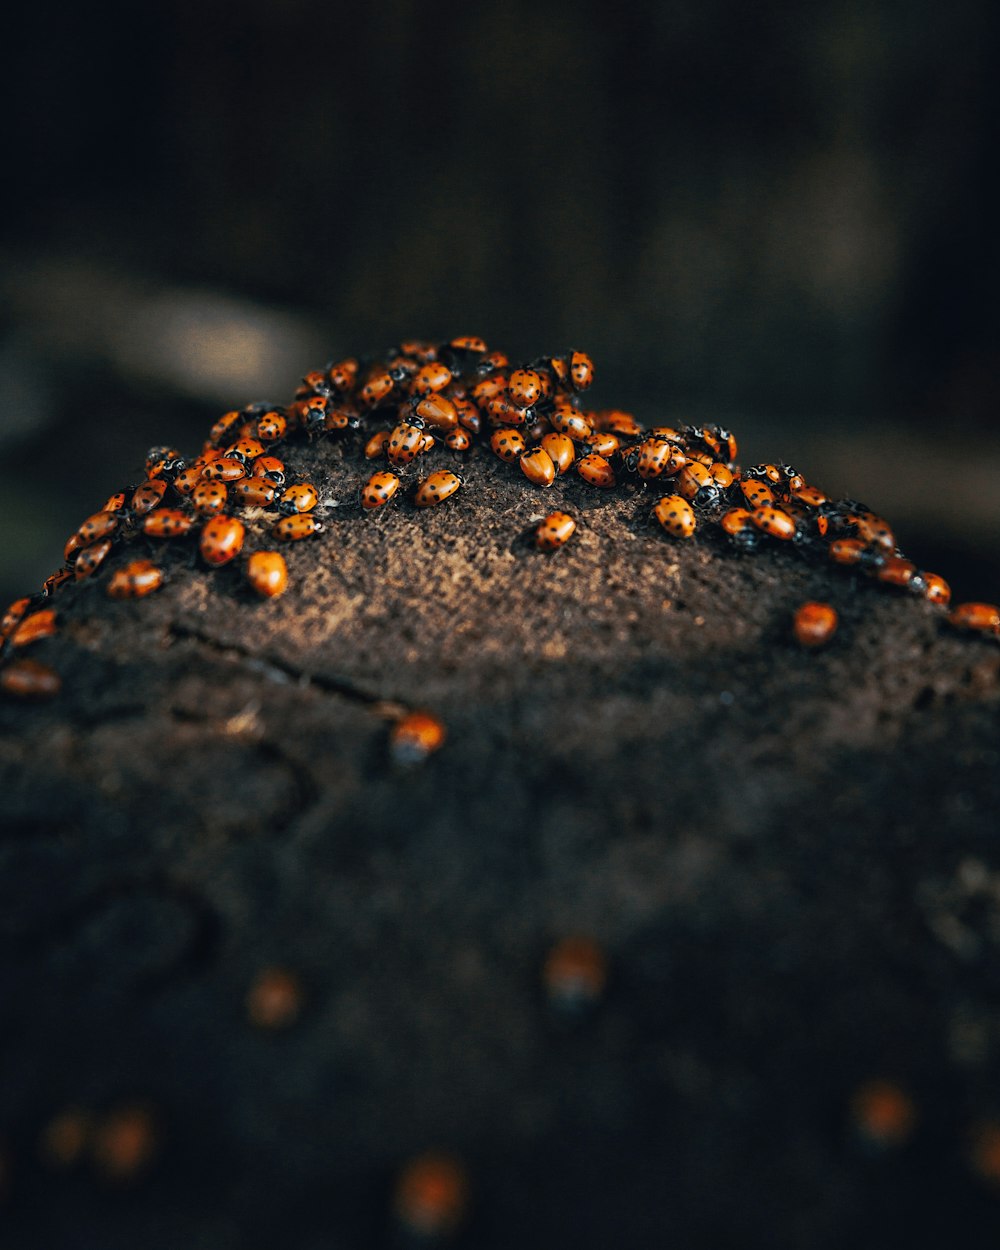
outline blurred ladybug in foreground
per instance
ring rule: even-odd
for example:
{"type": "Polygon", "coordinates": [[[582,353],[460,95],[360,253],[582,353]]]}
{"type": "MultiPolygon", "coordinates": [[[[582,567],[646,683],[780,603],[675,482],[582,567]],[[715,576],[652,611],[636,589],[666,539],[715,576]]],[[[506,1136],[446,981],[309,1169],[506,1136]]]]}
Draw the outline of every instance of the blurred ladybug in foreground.
{"type": "Polygon", "coordinates": [[[543,981],[550,1004],[560,1011],[577,1014],[592,1008],[601,1000],[605,990],[607,978],[607,960],[600,946],[591,938],[584,936],[570,936],[559,941],[548,951],[543,966],[543,981]]]}
{"type": "Polygon", "coordinates": [[[447,735],[446,727],[438,718],[425,711],[416,710],[408,713],[395,722],[390,731],[389,744],[391,757],[398,765],[409,766],[421,763],[443,746],[447,735]]]}

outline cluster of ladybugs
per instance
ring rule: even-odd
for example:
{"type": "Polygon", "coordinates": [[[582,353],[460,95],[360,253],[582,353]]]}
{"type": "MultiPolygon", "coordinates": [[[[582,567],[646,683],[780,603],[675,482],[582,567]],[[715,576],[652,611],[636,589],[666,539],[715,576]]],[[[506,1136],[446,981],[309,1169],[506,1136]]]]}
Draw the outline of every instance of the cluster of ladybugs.
{"type": "MultiPolygon", "coordinates": [[[[766,539],[786,543],[947,607],[951,590],[940,575],[920,570],[899,551],[888,522],[853,500],[832,500],[786,464],[739,468],[736,437],[718,425],[642,428],[633,415],[617,409],[584,409],[583,398],[595,379],[590,356],[579,350],[516,364],[478,337],[462,336],[442,345],[408,340],[375,360],[343,359],[306,375],[289,405],[252,404],[216,420],[200,453],[190,461],[170,446],[150,450],[143,483],[113,495],[69,537],[62,565],[37,595],[14,602],[0,624],[0,689],[17,697],[47,697],[59,691],[59,677],[51,668],[15,653],[56,631],[56,612],[42,604],[64,584],[98,574],[116,544],[196,537],[202,562],[212,569],[233,563],[254,542],[244,566],[248,584],[265,599],[285,593],[289,575],[281,552],[260,547],[262,535],[284,544],[322,533],[322,505],[316,485],[287,469],[281,454],[285,445],[331,435],[357,440],[366,461],[384,461],[361,486],[360,511],[370,515],[406,493],[403,486],[422,458],[439,446],[460,456],[483,444],[537,488],[547,489],[572,470],[586,485],[606,491],[625,481],[654,491],[650,516],[673,538],[688,539],[700,528],[714,527],[740,552],[754,552],[766,539]]],[[[106,592],[117,599],[142,598],[164,585],[165,570],[152,559],[140,557],[113,571],[106,592]]],[[[393,749],[403,763],[424,757],[444,741],[443,726],[422,712],[412,724],[398,724],[393,749]]],[[[438,467],[415,481],[411,498],[418,509],[439,506],[464,485],[461,473],[438,467]]],[[[952,609],[949,619],[957,627],[1000,637],[1000,607],[968,602],[952,609]]],[[[816,647],[833,635],[837,617],[829,605],[805,605],[809,610],[793,629],[802,644],[816,647]]],[[[556,509],[532,532],[535,547],[555,551],[572,538],[577,523],[569,513],[556,509]]]]}

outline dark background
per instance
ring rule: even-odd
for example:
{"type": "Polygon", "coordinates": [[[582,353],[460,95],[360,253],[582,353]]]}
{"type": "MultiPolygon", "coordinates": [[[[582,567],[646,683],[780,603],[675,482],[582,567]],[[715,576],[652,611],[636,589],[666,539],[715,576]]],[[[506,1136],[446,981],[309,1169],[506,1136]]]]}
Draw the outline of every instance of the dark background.
{"type": "Polygon", "coordinates": [[[340,4],[158,0],[91,11],[62,4],[25,7],[8,36],[6,189],[0,243],[0,451],[4,459],[0,591],[9,596],[31,588],[58,563],[65,534],[127,479],[152,441],[195,447],[209,418],[247,399],[288,397],[300,373],[333,355],[385,346],[402,337],[479,333],[516,354],[581,345],[597,359],[600,401],[634,407],[640,416],[721,419],[737,429],[747,462],[781,456],[827,489],[856,496],[891,517],[907,553],[950,578],[962,597],[1000,597],[1000,559],[991,551],[1000,515],[1000,441],[996,433],[998,17],[991,1],[829,0],[824,4],[503,2],[340,4]]]}

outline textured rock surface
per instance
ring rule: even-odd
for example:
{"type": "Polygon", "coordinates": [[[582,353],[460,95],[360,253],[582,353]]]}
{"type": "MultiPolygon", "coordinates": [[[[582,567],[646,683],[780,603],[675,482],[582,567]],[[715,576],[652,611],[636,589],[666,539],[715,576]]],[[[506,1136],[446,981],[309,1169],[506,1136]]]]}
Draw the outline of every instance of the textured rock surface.
{"type": "Polygon", "coordinates": [[[11,1166],[4,1246],[311,1249],[384,1244],[392,1175],[414,1151],[443,1146],[467,1161],[474,1197],[466,1246],[778,1246],[980,1244],[997,1202],[966,1166],[967,1132],[997,1098],[1000,967],[999,753],[1000,647],[946,632],[933,608],[777,549],[740,559],[709,535],[679,545],[648,525],[649,494],[597,493],[573,479],[543,495],[486,454],[468,462],[466,488],[444,507],[361,518],[355,504],[358,466],[329,443],[300,455],[338,506],[323,536],[287,551],[294,589],[275,603],[252,602],[236,570],[208,573],[175,544],[171,585],[145,603],[111,604],[100,580],[62,592],[63,633],[35,650],[64,674],[64,696],[49,706],[0,705],[0,933],[3,939],[0,1122],[11,1166]],[[37,1160],[37,1136],[52,1115],[72,1103],[99,1109],[136,1097],[156,1107],[161,1148],[146,1177],[127,1189],[100,1183],[86,1167],[58,1176],[37,1160]],[[595,1014],[572,1029],[551,1018],[540,987],[540,963],[554,938],[581,930],[600,939],[611,961],[608,995],[595,1014]],[[852,1089],[876,1075],[908,1087],[921,1115],[913,1142],[897,1155],[872,1160],[852,1141],[845,1118],[852,1089]],[[274,962],[297,970],[306,988],[301,1020],[273,1036],[248,1024],[243,999],[257,969],[274,962]],[[449,726],[446,748],[415,771],[388,763],[385,712],[395,702],[432,708],[449,726]],[[790,613],[805,597],[835,604],[841,629],[828,650],[805,654],[789,640],[790,613]],[[572,545],[550,557],[533,551],[523,535],[548,504],[567,506],[581,521],[572,545]]]}

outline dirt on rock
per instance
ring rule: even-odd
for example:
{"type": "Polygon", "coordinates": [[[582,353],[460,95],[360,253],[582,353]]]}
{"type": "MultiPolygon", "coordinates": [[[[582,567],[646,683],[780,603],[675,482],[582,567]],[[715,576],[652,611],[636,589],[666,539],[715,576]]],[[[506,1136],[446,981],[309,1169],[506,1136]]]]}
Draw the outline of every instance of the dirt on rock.
{"type": "Polygon", "coordinates": [[[812,1247],[992,1244],[1000,1182],[970,1165],[969,1141],[1000,1112],[999,646],[949,631],[933,606],[774,545],[741,557],[710,532],[674,542],[649,522],[649,490],[594,491],[574,478],[541,492],[482,450],[463,460],[464,487],[444,505],[417,511],[408,500],[362,517],[357,449],[329,439],[297,455],[330,505],[324,534],[286,549],[292,589],[274,602],[252,599],[236,569],[206,570],[182,543],[164,549],[169,585],[141,603],[110,602],[101,577],[60,591],[61,633],[36,649],[63,674],[63,695],[46,706],[0,702],[0,921],[4,1014],[0,1124],[9,1178],[0,1217],[11,1250],[357,1248],[395,1244],[391,1186],[405,1160],[433,1148],[462,1159],[472,1195],[459,1246],[812,1247]],[[44,1128],[69,1106],[99,1116],[136,1101],[149,1108],[156,1150],[127,1185],[86,1156],[59,1171],[38,1152],[44,1128]],[[551,1011],[541,979],[546,950],[571,933],[593,936],[608,956],[608,990],[594,1010],[572,1022],[551,1011]],[[877,1077],[897,1083],[914,1100],[916,1125],[904,1145],[877,1150],[850,1121],[852,1092],[877,1077]],[[394,765],[386,748],[389,717],[399,706],[429,708],[447,724],[447,744],[418,768],[394,765]],[[287,1029],[264,1030],[247,1020],[246,995],[262,967],[289,968],[301,984],[301,1012],[287,1029]],[[834,641],[812,653],[793,643],[790,618],[806,598],[831,602],[841,618],[834,641]],[[553,506],[578,517],[575,539],[554,554],[533,550],[529,530],[553,506]]]}

